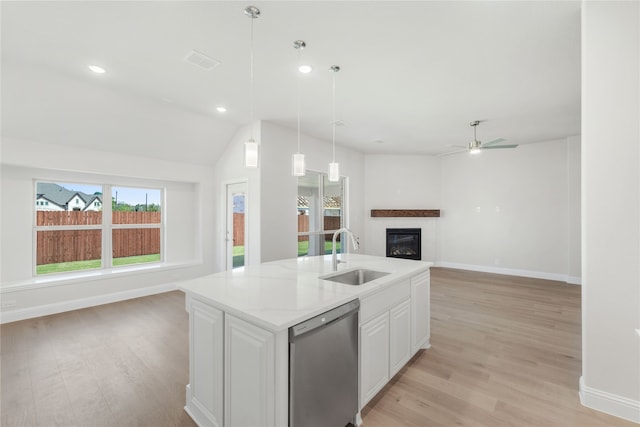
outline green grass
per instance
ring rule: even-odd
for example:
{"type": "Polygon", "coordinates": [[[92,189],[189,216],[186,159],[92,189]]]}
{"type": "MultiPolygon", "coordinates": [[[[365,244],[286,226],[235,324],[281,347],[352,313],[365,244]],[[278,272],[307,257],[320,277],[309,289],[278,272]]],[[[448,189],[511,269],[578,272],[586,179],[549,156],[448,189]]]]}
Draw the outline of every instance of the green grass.
{"type": "Polygon", "coordinates": [[[83,270],[101,268],[101,260],[87,260],[85,261],[65,262],[61,263],[57,263],[38,265],[36,269],[36,275],[57,273],[83,270]]]}
{"type": "Polygon", "coordinates": [[[133,256],[129,257],[113,258],[113,266],[118,266],[134,264],[154,262],[160,262],[160,254],[148,254],[150,255],[133,256]]]}
{"type": "Polygon", "coordinates": [[[245,264],[244,257],[245,259],[244,252],[244,246],[234,246],[233,249],[233,268],[234,268],[246,265],[245,264]]]}
{"type": "MultiPolygon", "coordinates": [[[[309,241],[299,241],[298,244],[298,256],[304,256],[308,254],[308,251],[309,241]]],[[[332,241],[325,241],[325,254],[331,254],[332,252],[332,241]]],[[[340,242],[336,242],[336,250],[339,254],[340,252],[340,242]]]]}
{"type": "MultiPolygon", "coordinates": [[[[37,275],[76,271],[101,268],[101,260],[84,260],[86,261],[81,261],[57,263],[38,265],[36,271],[37,275]]],[[[117,258],[113,259],[113,266],[119,266],[160,261],[160,254],[150,254],[152,255],[147,255],[117,258]]]]}

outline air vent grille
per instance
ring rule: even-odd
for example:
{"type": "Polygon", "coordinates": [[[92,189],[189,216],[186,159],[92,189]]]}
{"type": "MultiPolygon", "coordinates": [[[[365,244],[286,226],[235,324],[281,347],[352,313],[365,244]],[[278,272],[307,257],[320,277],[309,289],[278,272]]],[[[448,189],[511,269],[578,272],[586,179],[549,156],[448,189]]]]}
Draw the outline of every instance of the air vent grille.
{"type": "Polygon", "coordinates": [[[221,62],[202,53],[195,50],[190,51],[185,58],[185,62],[186,61],[197,66],[206,70],[211,70],[221,64],[221,62]]]}

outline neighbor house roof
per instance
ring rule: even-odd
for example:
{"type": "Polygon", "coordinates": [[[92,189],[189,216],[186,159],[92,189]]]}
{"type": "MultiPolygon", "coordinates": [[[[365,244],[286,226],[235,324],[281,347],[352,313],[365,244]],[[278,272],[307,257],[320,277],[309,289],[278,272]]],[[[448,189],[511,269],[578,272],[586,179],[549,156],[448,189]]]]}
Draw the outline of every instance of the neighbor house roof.
{"type": "MultiPolygon", "coordinates": [[[[324,196],[324,207],[330,209],[341,209],[341,197],[328,197],[324,196]]],[[[298,195],[297,200],[297,208],[302,209],[309,208],[309,199],[305,196],[298,195]]]]}
{"type": "Polygon", "coordinates": [[[37,193],[36,198],[44,198],[62,207],[66,206],[68,202],[74,198],[76,194],[88,205],[96,199],[101,202],[101,198],[100,195],[89,195],[84,192],[66,189],[64,187],[54,183],[43,183],[39,182],[37,185],[37,193]]]}

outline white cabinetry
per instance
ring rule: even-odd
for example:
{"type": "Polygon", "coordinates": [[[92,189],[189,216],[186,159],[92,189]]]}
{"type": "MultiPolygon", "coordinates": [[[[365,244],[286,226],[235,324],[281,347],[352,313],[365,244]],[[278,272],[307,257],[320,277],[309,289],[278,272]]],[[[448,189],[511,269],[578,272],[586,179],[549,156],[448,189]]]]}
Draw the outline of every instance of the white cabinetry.
{"type": "Polygon", "coordinates": [[[410,301],[408,300],[392,308],[389,312],[389,335],[390,339],[389,346],[389,378],[393,377],[409,360],[412,354],[411,337],[411,318],[410,301]]]}
{"type": "Polygon", "coordinates": [[[275,341],[274,334],[230,315],[226,315],[225,328],[225,427],[263,426],[268,427],[274,426],[275,422],[274,411],[275,341]]]}
{"type": "Polygon", "coordinates": [[[224,319],[223,312],[192,298],[187,298],[186,303],[189,314],[190,369],[189,374],[190,383],[187,387],[186,405],[185,409],[193,419],[204,421],[208,426],[223,427],[223,355],[220,350],[223,346],[223,327],[224,319]]]}
{"type": "Polygon", "coordinates": [[[377,317],[360,326],[360,401],[362,407],[389,381],[389,312],[385,311],[377,317]]]}
{"type": "Polygon", "coordinates": [[[410,293],[411,289],[409,280],[404,280],[361,300],[360,335],[360,407],[364,407],[368,401],[378,393],[395,373],[402,367],[410,357],[411,346],[410,341],[411,333],[410,318],[410,293]]]}
{"type": "Polygon", "coordinates": [[[412,353],[416,352],[421,348],[430,348],[430,271],[428,270],[411,279],[411,313],[412,335],[412,353]]]}
{"type": "Polygon", "coordinates": [[[410,359],[419,349],[429,347],[429,308],[430,276],[428,270],[411,278],[386,287],[382,290],[361,300],[360,325],[360,408],[364,407],[410,359]]]}
{"type": "Polygon", "coordinates": [[[286,331],[275,334],[224,312],[192,297],[187,297],[187,308],[190,326],[190,366],[185,409],[200,427],[244,427],[249,426],[274,427],[287,426],[287,350],[286,331]]]}
{"type": "MultiPolygon", "coordinates": [[[[238,308],[229,310],[229,305],[218,302],[217,297],[223,300],[229,296],[215,288],[195,282],[192,290],[187,289],[186,307],[189,314],[189,383],[186,389],[186,411],[200,427],[286,427],[288,423],[288,324],[278,328],[270,328],[266,321],[250,322],[251,317],[238,308]]],[[[359,317],[359,400],[361,409],[374,397],[420,348],[429,348],[429,306],[430,278],[428,270],[412,268],[413,277],[406,271],[401,270],[377,287],[363,287],[359,317]]]]}

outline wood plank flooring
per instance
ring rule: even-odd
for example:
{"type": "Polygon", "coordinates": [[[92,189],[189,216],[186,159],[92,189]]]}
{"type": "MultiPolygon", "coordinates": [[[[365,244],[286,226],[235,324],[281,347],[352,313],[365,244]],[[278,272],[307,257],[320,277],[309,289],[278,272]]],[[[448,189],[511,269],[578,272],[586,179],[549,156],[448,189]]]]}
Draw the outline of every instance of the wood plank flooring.
{"type": "Polygon", "coordinates": [[[586,408],[579,403],[578,383],[581,372],[581,317],[580,286],[551,281],[439,268],[433,268],[431,278],[431,348],[417,354],[412,360],[363,411],[364,427],[512,426],[517,427],[555,426],[560,427],[632,427],[636,424],[586,408]]]}
{"type": "Polygon", "coordinates": [[[185,386],[188,381],[188,317],[184,307],[184,293],[177,291],[168,293],[2,325],[0,329],[1,337],[1,426],[7,426],[196,426],[183,409],[185,402],[185,386]]]}
{"type": "MultiPolygon", "coordinates": [[[[432,269],[432,348],[418,353],[364,411],[364,427],[515,426],[638,427],[632,423],[580,406],[577,390],[580,373],[580,287],[555,282],[444,269],[432,269]]],[[[0,326],[0,418],[2,426],[196,426],[183,409],[188,378],[188,320],[182,292],[176,291],[163,294],[7,324],[0,326]]]]}

